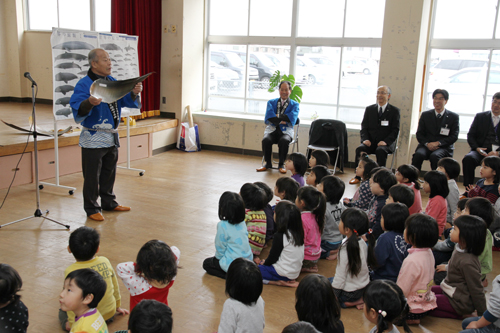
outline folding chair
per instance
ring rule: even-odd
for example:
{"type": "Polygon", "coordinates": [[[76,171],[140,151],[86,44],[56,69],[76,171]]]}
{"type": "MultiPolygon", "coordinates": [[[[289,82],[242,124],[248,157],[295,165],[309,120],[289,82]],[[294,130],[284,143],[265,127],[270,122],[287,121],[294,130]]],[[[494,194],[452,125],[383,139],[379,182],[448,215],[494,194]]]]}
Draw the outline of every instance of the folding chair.
{"type": "Polygon", "coordinates": [[[331,153],[335,152],[335,158],[333,174],[335,174],[340,155],[341,164],[340,168],[343,173],[344,156],[347,143],[347,130],[345,125],[342,121],[331,119],[318,119],[312,122],[309,134],[309,142],[306,154],[307,158],[309,158],[310,154],[313,150],[323,150],[329,152],[330,157],[332,157],[331,153]],[[339,137],[341,142],[339,144],[339,137]]]}
{"type": "MultiPolygon", "coordinates": [[[[388,156],[391,156],[392,154],[391,165],[390,170],[394,170],[393,169],[395,158],[395,156],[397,152],[399,143],[399,132],[396,141],[396,145],[394,151],[394,152],[388,154],[388,156]]],[[[373,154],[368,154],[371,155],[375,155],[373,154]]]]}

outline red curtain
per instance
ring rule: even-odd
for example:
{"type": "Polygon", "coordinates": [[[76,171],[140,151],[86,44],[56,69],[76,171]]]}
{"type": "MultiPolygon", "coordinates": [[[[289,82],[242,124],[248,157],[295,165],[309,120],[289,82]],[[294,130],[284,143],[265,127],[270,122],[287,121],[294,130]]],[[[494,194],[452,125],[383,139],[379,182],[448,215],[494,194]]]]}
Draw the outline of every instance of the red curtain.
{"type": "Polygon", "coordinates": [[[111,31],[115,33],[124,33],[130,35],[135,35],[139,37],[138,44],[138,53],[140,76],[151,72],[156,72],[143,82],[143,91],[141,95],[142,111],[160,110],[160,104],[161,42],[162,24],[162,0],[111,0],[111,31]]]}

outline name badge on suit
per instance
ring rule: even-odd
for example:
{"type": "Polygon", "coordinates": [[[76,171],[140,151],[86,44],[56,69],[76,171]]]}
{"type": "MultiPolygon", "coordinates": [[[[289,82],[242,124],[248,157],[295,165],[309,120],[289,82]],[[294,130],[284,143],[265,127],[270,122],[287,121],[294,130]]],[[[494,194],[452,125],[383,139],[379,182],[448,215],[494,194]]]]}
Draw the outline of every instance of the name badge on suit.
{"type": "Polygon", "coordinates": [[[382,120],[381,122],[381,126],[385,126],[385,127],[389,126],[389,121],[385,120],[382,120]]]}
{"type": "Polygon", "coordinates": [[[450,130],[450,129],[446,127],[448,126],[446,123],[446,126],[441,128],[440,133],[440,135],[449,136],[450,130]]]}

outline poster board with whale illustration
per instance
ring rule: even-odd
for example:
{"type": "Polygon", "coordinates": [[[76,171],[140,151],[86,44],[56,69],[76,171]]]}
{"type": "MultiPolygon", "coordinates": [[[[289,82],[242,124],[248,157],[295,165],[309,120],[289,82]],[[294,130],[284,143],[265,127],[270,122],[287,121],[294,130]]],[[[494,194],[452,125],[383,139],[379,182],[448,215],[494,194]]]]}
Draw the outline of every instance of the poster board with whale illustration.
{"type": "MultiPolygon", "coordinates": [[[[124,34],[110,33],[104,33],[53,28],[51,39],[53,66],[53,85],[54,89],[53,96],[53,108],[54,116],[56,120],[68,119],[73,117],[72,111],[69,102],[74,90],[75,86],[80,79],[86,76],[89,69],[88,52],[95,48],[102,48],[107,51],[110,56],[112,63],[112,76],[118,80],[123,80],[139,76],[138,57],[137,49],[138,43],[138,36],[132,36],[124,34]]],[[[140,114],[140,110],[136,109],[130,109],[126,110],[122,110],[122,116],[140,114]]]]}

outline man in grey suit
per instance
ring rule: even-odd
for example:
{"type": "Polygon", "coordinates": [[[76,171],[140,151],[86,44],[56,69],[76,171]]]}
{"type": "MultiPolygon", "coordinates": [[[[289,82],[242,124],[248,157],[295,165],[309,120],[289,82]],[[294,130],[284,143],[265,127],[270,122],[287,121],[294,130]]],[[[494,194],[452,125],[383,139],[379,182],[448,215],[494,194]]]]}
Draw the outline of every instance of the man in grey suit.
{"type": "Polygon", "coordinates": [[[454,143],[457,141],[459,132],[459,115],[446,109],[445,106],[449,98],[449,93],[443,89],[437,89],[432,93],[434,109],[428,111],[422,112],[419,122],[416,136],[419,143],[413,156],[411,164],[420,170],[424,160],[429,159],[432,171],[436,169],[438,161],[444,157],[453,157],[454,143]]]}

